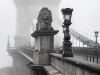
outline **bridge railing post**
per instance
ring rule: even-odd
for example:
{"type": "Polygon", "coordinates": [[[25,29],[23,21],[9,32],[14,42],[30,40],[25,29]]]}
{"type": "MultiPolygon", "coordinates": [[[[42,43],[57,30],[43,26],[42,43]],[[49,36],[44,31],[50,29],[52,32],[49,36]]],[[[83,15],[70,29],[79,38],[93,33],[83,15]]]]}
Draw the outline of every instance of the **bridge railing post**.
{"type": "Polygon", "coordinates": [[[90,57],[90,63],[91,61],[91,55],[90,57]]]}
{"type": "Polygon", "coordinates": [[[98,62],[98,55],[97,57],[97,64],[98,62]]]}
{"type": "Polygon", "coordinates": [[[93,63],[94,61],[94,55],[93,57],[93,63]]]}

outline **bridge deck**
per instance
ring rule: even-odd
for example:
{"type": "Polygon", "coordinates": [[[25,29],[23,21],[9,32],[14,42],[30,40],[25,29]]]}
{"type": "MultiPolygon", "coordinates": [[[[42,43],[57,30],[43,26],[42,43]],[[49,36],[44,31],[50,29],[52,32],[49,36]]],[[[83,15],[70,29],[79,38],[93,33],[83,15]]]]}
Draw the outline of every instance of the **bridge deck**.
{"type": "MultiPolygon", "coordinates": [[[[19,75],[25,71],[28,70],[28,73],[31,73],[29,70],[26,66],[27,63],[33,62],[33,58],[32,57],[34,56],[32,54],[33,54],[33,50],[32,49],[31,50],[27,49],[25,50],[25,48],[22,50],[19,49],[19,50],[15,51],[15,52],[19,52],[17,54],[20,54],[16,57],[16,56],[13,56],[14,58],[13,58],[13,66],[11,68],[10,67],[3,69],[0,70],[0,75],[4,75],[4,73],[8,73],[8,74],[5,74],[5,75],[14,75],[15,73],[18,75],[19,75]],[[19,74],[16,73],[18,70],[19,74]],[[21,71],[19,71],[19,68],[21,69],[21,71]],[[24,65],[23,67],[22,65],[24,65]],[[22,68],[24,68],[23,70],[22,68]]],[[[52,66],[44,66],[45,68],[49,73],[52,74],[52,73],[57,73],[57,75],[63,75],[57,72],[55,69],[54,71],[50,71],[50,68],[54,68],[52,66]]],[[[74,54],[74,57],[73,58],[77,58],[78,59],[84,60],[84,59],[86,60],[86,57],[83,56],[81,55],[74,54]]],[[[97,60],[96,59],[96,57],[94,59],[95,64],[97,60]]],[[[100,57],[98,63],[100,63],[100,57]]],[[[90,60],[89,57],[88,57],[89,60],[88,61],[90,60]]],[[[91,61],[93,61],[92,58],[91,61]]],[[[12,52],[14,52],[13,50],[12,52]]],[[[26,75],[25,73],[24,75],[26,75]]],[[[11,51],[10,52],[11,52],[11,51]]]]}

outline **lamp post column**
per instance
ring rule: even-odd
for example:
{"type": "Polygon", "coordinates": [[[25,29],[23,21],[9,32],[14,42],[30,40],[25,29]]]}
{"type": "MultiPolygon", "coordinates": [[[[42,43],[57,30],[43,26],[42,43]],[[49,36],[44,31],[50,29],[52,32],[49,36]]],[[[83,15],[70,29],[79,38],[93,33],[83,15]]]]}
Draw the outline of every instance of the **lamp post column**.
{"type": "Polygon", "coordinates": [[[93,33],[95,33],[96,41],[95,40],[96,44],[96,48],[98,43],[97,41],[98,33],[100,32],[96,31],[93,33]]]}
{"type": "Polygon", "coordinates": [[[69,26],[71,25],[71,16],[73,9],[67,8],[66,9],[62,9],[62,12],[64,17],[64,21],[63,25],[64,23],[63,27],[64,31],[63,29],[64,36],[63,45],[63,51],[62,56],[65,57],[73,57],[72,50],[72,43],[70,41],[69,26]]]}

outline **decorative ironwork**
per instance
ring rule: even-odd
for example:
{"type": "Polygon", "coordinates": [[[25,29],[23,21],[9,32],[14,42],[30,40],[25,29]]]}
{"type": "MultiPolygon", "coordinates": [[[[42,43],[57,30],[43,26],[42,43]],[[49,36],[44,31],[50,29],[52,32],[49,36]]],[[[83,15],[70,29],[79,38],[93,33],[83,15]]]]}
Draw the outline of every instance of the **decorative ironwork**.
{"type": "Polygon", "coordinates": [[[73,9],[67,8],[65,9],[63,9],[61,10],[63,14],[64,18],[64,23],[63,24],[65,25],[62,25],[63,27],[64,38],[63,45],[63,54],[62,52],[63,57],[73,57],[72,50],[72,43],[70,41],[69,26],[71,25],[71,17],[73,9]]]}

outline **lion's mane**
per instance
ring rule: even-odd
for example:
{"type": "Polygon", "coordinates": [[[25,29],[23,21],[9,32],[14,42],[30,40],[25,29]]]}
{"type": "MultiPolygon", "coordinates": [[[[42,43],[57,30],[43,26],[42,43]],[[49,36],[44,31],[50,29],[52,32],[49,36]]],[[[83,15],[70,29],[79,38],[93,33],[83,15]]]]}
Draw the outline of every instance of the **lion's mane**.
{"type": "Polygon", "coordinates": [[[45,7],[41,9],[39,13],[36,26],[37,28],[37,30],[53,30],[53,27],[51,26],[52,20],[52,14],[50,10],[47,9],[49,8],[45,8],[45,7]]]}

